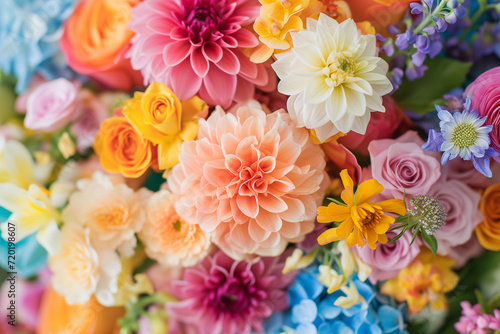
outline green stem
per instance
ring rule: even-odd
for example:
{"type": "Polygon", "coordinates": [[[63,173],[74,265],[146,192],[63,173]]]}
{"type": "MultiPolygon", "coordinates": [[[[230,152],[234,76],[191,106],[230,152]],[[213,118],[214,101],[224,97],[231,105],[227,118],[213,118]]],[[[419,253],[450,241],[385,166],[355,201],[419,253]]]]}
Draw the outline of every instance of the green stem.
{"type": "Polygon", "coordinates": [[[432,16],[434,16],[438,13],[443,9],[447,2],[447,0],[442,0],[438,6],[425,18],[424,19],[414,30],[415,35],[416,34],[419,34],[427,25],[432,19],[432,16]]]}

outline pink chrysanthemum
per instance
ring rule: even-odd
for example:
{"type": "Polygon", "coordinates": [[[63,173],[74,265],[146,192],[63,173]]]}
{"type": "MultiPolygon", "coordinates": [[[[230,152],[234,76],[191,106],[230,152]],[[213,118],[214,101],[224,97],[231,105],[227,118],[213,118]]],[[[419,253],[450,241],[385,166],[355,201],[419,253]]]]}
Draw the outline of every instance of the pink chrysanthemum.
{"type": "Polygon", "coordinates": [[[283,276],[282,271],[284,263],[278,258],[263,258],[253,264],[244,261],[236,262],[222,252],[218,252],[214,257],[209,256],[201,263],[194,267],[186,269],[182,279],[173,283],[175,297],[180,300],[167,306],[174,319],[179,320],[194,328],[200,334],[224,333],[229,334],[241,334],[250,333],[251,330],[263,332],[262,321],[273,313],[284,310],[288,305],[286,288],[293,280],[296,274],[290,273],[283,276]]]}
{"type": "Polygon", "coordinates": [[[276,86],[276,78],[270,68],[252,63],[244,53],[244,48],[252,48],[258,45],[257,37],[247,29],[259,15],[260,3],[255,0],[147,0],[135,7],[130,25],[136,34],[132,40],[132,46],[128,54],[134,69],[142,71],[146,84],[156,81],[161,82],[172,88],[181,100],[185,100],[195,95],[199,96],[210,104],[228,107],[232,101],[243,101],[253,96],[255,85],[272,89],[276,86]]]}
{"type": "Polygon", "coordinates": [[[230,113],[226,114],[220,107],[206,120],[199,120],[200,129],[197,140],[183,143],[180,155],[180,164],[175,166],[168,179],[169,185],[181,198],[176,203],[176,210],[184,220],[199,224],[202,229],[211,233],[216,244],[232,257],[241,258],[243,254],[256,254],[266,256],[275,256],[283,252],[288,242],[300,242],[305,235],[313,230],[317,206],[321,203],[328,180],[325,170],[325,160],[323,151],[311,142],[307,130],[295,128],[286,112],[278,111],[268,115],[262,110],[243,105],[235,111],[236,116],[230,113]]]}

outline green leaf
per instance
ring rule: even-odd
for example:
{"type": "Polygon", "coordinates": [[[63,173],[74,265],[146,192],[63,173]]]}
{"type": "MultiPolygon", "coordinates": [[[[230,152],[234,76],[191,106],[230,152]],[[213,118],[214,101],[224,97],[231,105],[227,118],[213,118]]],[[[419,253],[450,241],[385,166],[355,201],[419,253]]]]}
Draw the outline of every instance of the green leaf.
{"type": "Polygon", "coordinates": [[[472,63],[465,63],[449,58],[435,57],[437,58],[427,60],[425,64],[428,68],[423,77],[413,81],[405,79],[400,87],[396,92],[394,96],[398,103],[403,109],[422,114],[435,110],[434,104],[439,104],[442,100],[442,96],[452,89],[463,85],[472,63]]]}
{"type": "Polygon", "coordinates": [[[427,232],[423,229],[421,229],[421,233],[424,240],[429,246],[431,249],[434,255],[435,256],[436,256],[438,245],[436,238],[432,235],[427,234],[427,232]]]}
{"type": "Polygon", "coordinates": [[[474,292],[477,298],[479,305],[480,303],[482,313],[490,313],[489,307],[487,301],[479,290],[480,289],[475,289],[474,292]]]}
{"type": "Polygon", "coordinates": [[[404,229],[403,231],[396,236],[391,239],[388,243],[392,243],[396,241],[404,235],[405,231],[404,229]]]}
{"type": "Polygon", "coordinates": [[[500,293],[499,293],[493,297],[489,302],[488,305],[488,309],[490,310],[499,309],[500,307],[500,293]]]}

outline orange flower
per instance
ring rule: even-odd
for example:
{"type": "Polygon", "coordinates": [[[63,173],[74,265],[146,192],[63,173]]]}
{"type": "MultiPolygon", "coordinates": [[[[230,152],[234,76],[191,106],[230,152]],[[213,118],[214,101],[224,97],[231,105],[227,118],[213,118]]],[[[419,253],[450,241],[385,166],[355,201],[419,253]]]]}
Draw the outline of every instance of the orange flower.
{"type": "Polygon", "coordinates": [[[124,117],[113,117],[102,123],[100,130],[95,139],[93,147],[100,159],[102,166],[107,170],[111,172],[118,172],[126,177],[135,178],[139,177],[146,172],[148,168],[157,163],[157,157],[156,150],[151,142],[142,138],[141,136],[124,117]]]}
{"type": "Polygon", "coordinates": [[[419,2],[415,0],[347,0],[350,7],[353,19],[358,23],[365,21],[369,21],[378,32],[384,35],[387,35],[387,26],[399,23],[402,19],[411,2],[419,2]]]}
{"type": "Polygon", "coordinates": [[[421,252],[417,257],[410,265],[399,272],[398,276],[389,280],[381,286],[381,293],[392,296],[401,302],[407,301],[409,307],[410,313],[415,314],[419,312],[428,304],[434,309],[439,310],[444,310],[448,308],[448,305],[445,293],[454,289],[458,283],[459,279],[458,275],[451,269],[455,263],[455,260],[445,257],[439,256],[434,256],[431,251],[426,248],[422,248],[421,252]]]}
{"type": "Polygon", "coordinates": [[[120,329],[117,323],[118,319],[124,315],[125,311],[124,307],[105,307],[98,303],[94,295],[86,304],[73,305],[69,305],[65,302],[65,298],[56,292],[49,286],[44,293],[40,309],[39,319],[37,325],[37,333],[50,334],[70,333],[75,334],[118,334],[120,329]]]}
{"type": "Polygon", "coordinates": [[[370,203],[374,196],[384,190],[383,186],[374,179],[367,180],[359,185],[355,194],[353,181],[345,168],[340,174],[345,190],[341,192],[341,197],[346,205],[337,204],[332,202],[327,207],[323,206],[319,207],[317,220],[321,223],[342,222],[338,227],[329,229],[323,233],[317,238],[320,245],[326,244],[343,239],[347,240],[348,246],[352,246],[356,244],[359,246],[364,246],[366,241],[371,249],[375,249],[377,241],[385,244],[388,240],[386,234],[390,225],[394,223],[395,218],[384,214],[390,212],[402,215],[406,214],[406,209],[403,200],[397,199],[392,199],[374,203],[370,203]]]}
{"type": "Polygon", "coordinates": [[[129,60],[124,60],[124,54],[129,49],[130,40],[134,34],[128,27],[132,12],[132,7],[138,4],[141,0],[81,0],[78,4],[65,26],[64,33],[61,39],[61,47],[66,56],[69,66],[77,72],[88,75],[110,87],[122,90],[129,90],[135,85],[139,85],[143,82],[140,73],[132,70],[129,60]]]}
{"type": "Polygon", "coordinates": [[[500,184],[496,184],[486,189],[484,193],[480,205],[480,209],[485,219],[475,228],[476,234],[481,245],[488,250],[496,251],[500,251],[500,184]]]}

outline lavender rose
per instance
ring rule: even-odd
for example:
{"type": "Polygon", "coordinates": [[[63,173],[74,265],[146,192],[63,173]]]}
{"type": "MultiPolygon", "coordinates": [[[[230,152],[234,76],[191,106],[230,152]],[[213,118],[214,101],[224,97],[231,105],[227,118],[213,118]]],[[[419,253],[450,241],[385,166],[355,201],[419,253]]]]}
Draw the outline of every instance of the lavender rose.
{"type": "Polygon", "coordinates": [[[428,194],[441,202],[445,208],[446,216],[446,221],[444,226],[434,235],[439,243],[438,252],[444,255],[448,254],[451,247],[461,245],[465,243],[470,239],[475,227],[484,219],[479,209],[479,204],[481,199],[481,195],[461,181],[455,180],[439,181],[429,190],[428,194]]]}
{"type": "Polygon", "coordinates": [[[27,111],[24,123],[26,128],[33,130],[40,130],[49,132],[58,130],[66,125],[76,117],[75,112],[75,106],[78,89],[72,82],[62,78],[44,83],[40,85],[29,95],[27,103],[27,111]]]}
{"type": "MultiPolygon", "coordinates": [[[[350,249],[365,263],[372,267],[372,272],[369,278],[374,285],[377,281],[385,280],[397,276],[400,270],[406,267],[420,252],[421,241],[417,238],[410,247],[410,244],[412,237],[411,233],[405,233],[403,236],[393,243],[379,244],[377,248],[373,250],[368,247],[351,247],[350,249]]],[[[390,231],[386,233],[389,240],[397,235],[397,231],[390,231]]]]}
{"type": "Polygon", "coordinates": [[[405,190],[407,195],[413,195],[426,194],[433,184],[439,179],[441,174],[440,167],[440,163],[433,152],[425,151],[420,148],[424,141],[413,131],[409,131],[395,140],[391,139],[385,139],[372,141],[368,147],[372,164],[371,165],[372,177],[382,184],[386,193],[390,192],[393,197],[397,198],[401,198],[405,190]]]}

